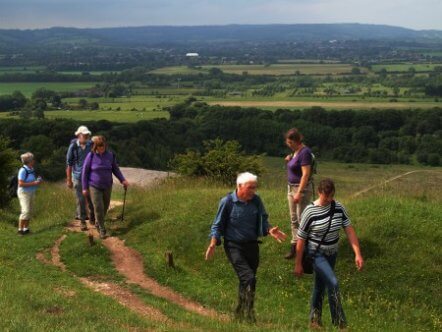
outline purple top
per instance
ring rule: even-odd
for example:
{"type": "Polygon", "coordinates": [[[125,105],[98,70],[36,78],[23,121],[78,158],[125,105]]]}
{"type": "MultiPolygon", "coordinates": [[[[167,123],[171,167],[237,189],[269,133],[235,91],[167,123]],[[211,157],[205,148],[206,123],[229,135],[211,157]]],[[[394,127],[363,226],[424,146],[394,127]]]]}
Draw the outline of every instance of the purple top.
{"type": "Polygon", "coordinates": [[[111,187],[113,183],[113,179],[112,174],[113,174],[118,178],[120,182],[123,182],[125,179],[116,161],[116,159],[113,153],[108,151],[106,151],[101,155],[97,153],[90,152],[86,157],[84,161],[82,172],[82,186],[84,190],[89,189],[90,185],[91,186],[98,189],[106,189],[111,187]]]}
{"type": "Polygon", "coordinates": [[[307,147],[303,147],[287,164],[288,182],[291,184],[299,184],[301,180],[302,174],[302,166],[312,165],[312,154],[311,150],[307,147]]]}

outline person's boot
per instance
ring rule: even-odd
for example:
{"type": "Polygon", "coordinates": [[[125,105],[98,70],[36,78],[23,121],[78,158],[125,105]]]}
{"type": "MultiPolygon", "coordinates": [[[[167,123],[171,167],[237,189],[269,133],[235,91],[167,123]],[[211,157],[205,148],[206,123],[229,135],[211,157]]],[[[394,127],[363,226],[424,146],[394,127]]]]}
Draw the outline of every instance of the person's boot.
{"type": "Polygon", "coordinates": [[[236,309],[235,307],[234,316],[235,320],[241,322],[244,320],[245,316],[244,317],[245,303],[245,292],[243,288],[240,288],[238,295],[238,303],[236,309]]]}
{"type": "Polygon", "coordinates": [[[322,316],[321,312],[319,310],[315,310],[312,317],[311,318],[309,328],[313,330],[321,330],[323,329],[322,320],[321,316],[322,316]]]}
{"type": "Polygon", "coordinates": [[[245,318],[247,322],[251,324],[255,324],[256,322],[256,317],[254,307],[255,291],[250,285],[246,287],[245,298],[245,318]]]}
{"type": "Polygon", "coordinates": [[[290,252],[285,255],[284,258],[290,260],[288,259],[292,259],[295,258],[296,254],[296,244],[292,244],[290,248],[290,252]]]}

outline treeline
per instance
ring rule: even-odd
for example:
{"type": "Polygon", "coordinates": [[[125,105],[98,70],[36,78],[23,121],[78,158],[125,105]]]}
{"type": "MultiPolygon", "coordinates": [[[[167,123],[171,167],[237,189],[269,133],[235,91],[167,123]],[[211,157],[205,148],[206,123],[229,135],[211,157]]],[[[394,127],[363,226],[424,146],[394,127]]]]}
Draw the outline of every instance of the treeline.
{"type": "MultiPolygon", "coordinates": [[[[248,154],[266,154],[272,156],[283,156],[287,153],[282,134],[291,127],[297,127],[304,133],[306,143],[310,146],[320,159],[344,162],[377,163],[383,164],[398,163],[408,164],[413,163],[436,166],[442,165],[440,154],[442,150],[441,107],[430,110],[414,110],[326,111],[320,107],[301,111],[280,110],[273,112],[253,108],[245,109],[234,107],[211,106],[194,100],[190,100],[170,108],[170,120],[160,119],[129,124],[113,123],[104,120],[86,123],[94,134],[102,134],[109,138],[111,148],[117,153],[121,165],[157,169],[168,169],[174,156],[189,149],[200,151],[204,149],[203,141],[219,138],[238,141],[248,154]]],[[[81,122],[70,120],[10,120],[0,120],[0,133],[11,140],[11,147],[19,151],[30,150],[34,152],[39,160],[45,176],[53,179],[62,177],[63,173],[65,152],[76,128],[81,122]]]]}

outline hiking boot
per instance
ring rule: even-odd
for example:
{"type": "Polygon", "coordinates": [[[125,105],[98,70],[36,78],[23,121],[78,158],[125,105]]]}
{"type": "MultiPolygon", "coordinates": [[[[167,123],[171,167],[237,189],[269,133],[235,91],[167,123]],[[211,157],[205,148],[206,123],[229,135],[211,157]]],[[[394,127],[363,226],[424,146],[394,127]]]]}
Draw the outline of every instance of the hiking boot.
{"type": "Polygon", "coordinates": [[[245,293],[243,289],[241,289],[239,290],[238,299],[238,303],[236,309],[235,307],[234,315],[234,319],[239,322],[241,322],[243,321],[245,317],[244,313],[245,307],[245,293]]]}
{"type": "Polygon", "coordinates": [[[256,323],[256,319],[254,307],[255,290],[249,285],[246,289],[245,294],[245,320],[250,324],[254,324],[256,323]]]}
{"type": "Polygon", "coordinates": [[[23,235],[29,234],[30,233],[30,229],[27,229],[22,231],[23,235]]]}
{"type": "Polygon", "coordinates": [[[291,259],[295,258],[296,254],[296,244],[292,244],[290,248],[290,251],[283,257],[288,260],[291,259]]]}

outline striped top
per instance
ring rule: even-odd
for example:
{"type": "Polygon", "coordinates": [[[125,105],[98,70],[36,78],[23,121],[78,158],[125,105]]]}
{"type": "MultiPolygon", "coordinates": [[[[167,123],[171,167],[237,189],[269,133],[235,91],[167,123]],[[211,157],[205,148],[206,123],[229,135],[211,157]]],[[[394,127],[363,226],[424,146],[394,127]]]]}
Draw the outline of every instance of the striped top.
{"type": "MultiPolygon", "coordinates": [[[[308,247],[310,252],[315,251],[324,235],[327,230],[330,217],[330,204],[326,206],[319,206],[312,203],[306,207],[301,216],[301,223],[297,235],[298,239],[308,240],[308,247]]],[[[343,205],[336,201],[336,205],[329,231],[320,247],[319,251],[326,254],[331,254],[336,253],[338,249],[339,233],[340,229],[350,226],[351,222],[343,205]]]]}

